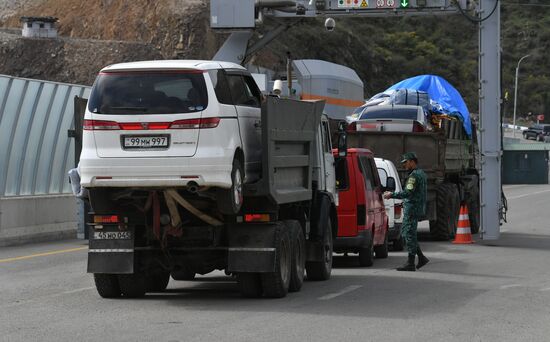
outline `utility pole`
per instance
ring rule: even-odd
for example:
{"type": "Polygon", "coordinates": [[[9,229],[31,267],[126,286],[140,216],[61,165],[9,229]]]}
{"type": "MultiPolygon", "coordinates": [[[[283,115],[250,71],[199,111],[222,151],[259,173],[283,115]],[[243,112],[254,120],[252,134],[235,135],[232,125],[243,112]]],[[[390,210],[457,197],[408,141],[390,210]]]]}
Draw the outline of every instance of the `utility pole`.
{"type": "Polygon", "coordinates": [[[483,240],[498,240],[500,235],[500,213],[502,209],[501,186],[501,159],[502,155],[501,144],[501,121],[500,117],[501,85],[500,65],[501,57],[500,32],[500,0],[481,0],[480,7],[480,17],[485,19],[479,23],[479,42],[480,124],[481,177],[480,182],[481,225],[480,233],[483,240]]]}
{"type": "Polygon", "coordinates": [[[526,55],[519,59],[515,72],[515,88],[514,101],[513,122],[513,138],[515,138],[516,126],[516,114],[517,102],[518,86],[518,82],[519,68],[520,64],[523,60],[524,59],[529,57],[532,55],[526,55]]]}

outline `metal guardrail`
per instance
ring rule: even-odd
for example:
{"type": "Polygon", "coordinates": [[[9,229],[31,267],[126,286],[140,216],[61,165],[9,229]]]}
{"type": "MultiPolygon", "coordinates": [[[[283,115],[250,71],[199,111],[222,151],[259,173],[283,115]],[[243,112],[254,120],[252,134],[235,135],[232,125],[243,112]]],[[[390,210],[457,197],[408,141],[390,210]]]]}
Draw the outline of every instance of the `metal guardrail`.
{"type": "Polygon", "coordinates": [[[67,135],[67,131],[74,127],[74,96],[88,97],[91,88],[86,86],[12,77],[0,74],[0,197],[71,193],[67,175],[68,170],[74,166],[74,139],[70,139],[67,135]]]}

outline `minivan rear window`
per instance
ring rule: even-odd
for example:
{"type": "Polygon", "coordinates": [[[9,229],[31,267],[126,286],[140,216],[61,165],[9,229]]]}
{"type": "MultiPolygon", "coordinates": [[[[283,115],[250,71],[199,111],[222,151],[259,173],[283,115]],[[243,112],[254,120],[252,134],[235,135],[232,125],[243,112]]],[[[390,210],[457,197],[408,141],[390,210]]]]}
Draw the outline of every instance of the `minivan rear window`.
{"type": "Polygon", "coordinates": [[[205,82],[202,71],[166,70],[168,71],[139,71],[117,72],[104,72],[100,73],[94,84],[88,104],[89,111],[98,114],[126,114],[131,115],[140,114],[157,114],[190,113],[204,110],[208,104],[208,100],[205,82]]]}
{"type": "Polygon", "coordinates": [[[418,116],[418,109],[415,107],[411,108],[400,108],[390,109],[392,108],[384,109],[378,109],[376,108],[368,109],[361,115],[360,119],[364,120],[365,119],[400,119],[417,120],[418,116]]]}

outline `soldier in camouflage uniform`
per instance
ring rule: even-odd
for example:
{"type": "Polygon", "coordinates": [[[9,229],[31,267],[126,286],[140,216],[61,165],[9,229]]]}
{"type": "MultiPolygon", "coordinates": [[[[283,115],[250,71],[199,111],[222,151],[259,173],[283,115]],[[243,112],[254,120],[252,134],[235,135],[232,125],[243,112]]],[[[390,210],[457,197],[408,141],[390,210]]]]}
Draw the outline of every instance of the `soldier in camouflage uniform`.
{"type": "Polygon", "coordinates": [[[384,199],[395,198],[404,200],[404,214],[402,226],[402,234],[406,242],[408,253],[408,258],[407,263],[396,269],[399,271],[415,271],[415,258],[417,254],[419,258],[416,270],[429,263],[429,259],[425,257],[420,248],[417,241],[417,228],[418,220],[425,215],[427,194],[427,180],[425,172],[417,167],[418,161],[415,152],[408,152],[403,155],[401,163],[410,172],[405,185],[405,189],[400,192],[384,192],[384,199]]]}

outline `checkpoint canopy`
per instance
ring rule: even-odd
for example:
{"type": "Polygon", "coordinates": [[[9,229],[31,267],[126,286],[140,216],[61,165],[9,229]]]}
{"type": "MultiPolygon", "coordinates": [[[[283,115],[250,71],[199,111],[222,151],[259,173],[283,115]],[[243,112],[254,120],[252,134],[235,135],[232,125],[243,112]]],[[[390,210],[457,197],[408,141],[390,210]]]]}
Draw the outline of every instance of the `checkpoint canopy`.
{"type": "Polygon", "coordinates": [[[406,79],[395,84],[388,88],[384,93],[391,93],[398,89],[410,89],[427,92],[431,99],[436,104],[432,107],[432,111],[439,112],[445,114],[457,116],[461,119],[464,128],[468,136],[471,136],[472,130],[469,111],[460,93],[448,82],[442,77],[434,75],[420,75],[406,79]]]}

